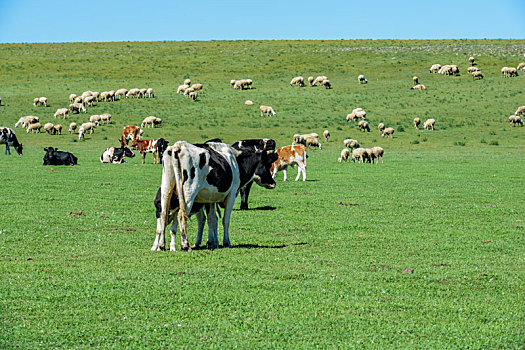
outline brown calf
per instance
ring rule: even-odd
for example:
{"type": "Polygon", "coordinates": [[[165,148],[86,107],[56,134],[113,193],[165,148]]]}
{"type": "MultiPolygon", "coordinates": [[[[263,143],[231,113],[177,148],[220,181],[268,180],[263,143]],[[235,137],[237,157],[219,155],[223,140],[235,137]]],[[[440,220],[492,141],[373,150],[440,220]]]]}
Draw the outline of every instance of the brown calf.
{"type": "Polygon", "coordinates": [[[132,147],[136,147],[137,150],[141,153],[142,157],[142,164],[146,163],[145,162],[145,157],[146,153],[153,153],[154,159],[154,164],[158,164],[159,163],[159,159],[157,147],[157,140],[142,140],[134,139],[130,146],[132,147]]]}

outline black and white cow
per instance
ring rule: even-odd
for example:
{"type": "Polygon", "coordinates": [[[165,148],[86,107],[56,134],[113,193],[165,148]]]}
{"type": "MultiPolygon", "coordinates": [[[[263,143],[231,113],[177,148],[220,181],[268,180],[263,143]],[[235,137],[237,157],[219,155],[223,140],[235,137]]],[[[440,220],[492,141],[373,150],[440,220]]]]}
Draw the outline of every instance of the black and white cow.
{"type": "Polygon", "coordinates": [[[46,147],[48,148],[44,148],[45,153],[43,160],[44,160],[43,164],[44,166],[49,165],[77,165],[77,157],[69,152],[59,151],[55,148],[51,147],[46,147]]]}
{"type": "MultiPolygon", "coordinates": [[[[232,147],[238,150],[246,149],[254,152],[263,150],[270,151],[275,151],[276,147],[276,142],[272,139],[265,138],[263,139],[252,139],[242,140],[237,142],[232,145],[232,147]]],[[[241,210],[248,210],[248,199],[252,185],[253,185],[253,181],[249,181],[245,186],[240,189],[241,202],[240,207],[241,210]]]]}
{"type": "Polygon", "coordinates": [[[165,246],[165,238],[164,233],[166,225],[172,220],[170,250],[175,250],[175,233],[179,225],[181,233],[181,248],[190,250],[187,235],[187,222],[190,215],[197,214],[199,228],[195,246],[200,246],[205,217],[203,209],[206,209],[209,229],[208,243],[211,248],[218,248],[216,204],[224,208],[223,223],[224,234],[223,246],[231,247],[229,236],[229,224],[232,211],[238,189],[250,181],[254,180],[260,185],[270,189],[275,187],[275,181],[271,178],[270,169],[271,165],[278,157],[274,154],[269,154],[265,151],[260,152],[238,151],[223,143],[212,143],[192,145],[184,141],[180,141],[168,147],[164,154],[164,163],[161,187],[155,202],[157,209],[157,228],[155,241],[151,250],[163,250],[165,246]],[[178,210],[177,221],[174,220],[174,213],[178,210]],[[176,196],[178,200],[172,200],[176,196]]]}
{"type": "Polygon", "coordinates": [[[13,129],[6,127],[0,127],[0,144],[5,144],[6,146],[5,154],[7,154],[11,155],[10,148],[10,146],[13,146],[18,154],[22,155],[23,148],[22,144],[18,141],[14,131],[13,129]]]}
{"type": "Polygon", "coordinates": [[[109,163],[118,164],[125,163],[124,157],[128,157],[131,158],[136,156],[131,149],[127,146],[123,146],[119,148],[112,147],[108,147],[103,153],[100,158],[101,163],[109,163]]]}
{"type": "Polygon", "coordinates": [[[156,148],[157,146],[157,151],[159,158],[161,165],[162,163],[162,159],[164,151],[166,150],[169,145],[168,141],[162,138],[159,138],[157,141],[156,148]]]}

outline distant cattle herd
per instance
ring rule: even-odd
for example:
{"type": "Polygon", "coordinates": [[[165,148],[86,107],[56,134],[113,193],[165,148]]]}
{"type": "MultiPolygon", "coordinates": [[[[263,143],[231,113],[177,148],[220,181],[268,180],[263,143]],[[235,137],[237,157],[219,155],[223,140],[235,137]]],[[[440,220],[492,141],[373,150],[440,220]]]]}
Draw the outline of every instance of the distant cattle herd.
{"type": "MultiPolygon", "coordinates": [[[[217,228],[217,212],[220,207],[224,208],[223,221],[223,245],[231,247],[229,236],[229,222],[236,195],[241,192],[241,209],[248,209],[248,198],[253,182],[268,189],[274,188],[277,172],[282,171],[287,181],[287,168],[297,166],[298,170],[295,182],[301,177],[306,182],[307,149],[323,149],[316,132],[292,135],[292,144],[277,148],[274,140],[268,138],[241,140],[230,146],[217,139],[194,145],[184,141],[178,141],[171,145],[163,138],[146,140],[142,139],[145,127],[161,127],[162,119],[155,116],[147,116],[139,126],[133,125],[124,126],[119,137],[120,147],[107,147],[99,158],[101,163],[122,164],[125,157],[135,157],[132,148],[141,152],[143,165],[147,153],[153,153],[153,163],[163,163],[162,182],[155,199],[157,222],[156,238],[151,250],[165,250],[164,228],[172,222],[170,250],[175,250],[175,232],[180,228],[182,249],[191,250],[187,235],[187,222],[190,215],[197,215],[198,231],[194,247],[198,248],[201,244],[204,225],[207,219],[209,231],[207,246],[213,248],[219,247],[217,228]]],[[[152,88],[123,88],[104,92],[86,91],[78,96],[74,93],[69,95],[69,106],[57,109],[53,118],[65,120],[68,115],[83,112],[101,102],[110,102],[125,98],[156,98],[152,88]]],[[[356,139],[344,139],[338,162],[344,162],[383,163],[384,148],[378,146],[364,149],[356,139]]],[[[38,116],[22,116],[13,127],[25,128],[27,134],[41,132],[42,126],[49,135],[62,135],[63,125],[49,122],[42,125],[38,116]]],[[[84,140],[87,133],[93,134],[96,127],[111,123],[112,115],[107,112],[91,116],[77,128],[77,123],[71,122],[68,130],[70,134],[78,132],[78,140],[84,140]]],[[[77,165],[77,157],[68,152],[58,150],[54,147],[45,147],[44,165],[77,165]]],[[[5,154],[11,154],[10,146],[21,156],[23,147],[17,138],[14,130],[8,127],[0,127],[0,144],[6,144],[5,154]]],[[[346,115],[346,121],[357,122],[358,129],[363,132],[371,132],[366,110],[358,106],[346,115]]],[[[176,92],[198,102],[198,92],[203,90],[203,84],[198,83],[192,84],[190,79],[185,79],[176,92]]],[[[460,73],[459,66],[451,64],[432,64],[429,71],[433,73],[456,76],[460,73]]],[[[327,89],[333,88],[328,76],[309,76],[306,80],[310,87],[323,86],[327,89]]],[[[235,90],[254,89],[253,79],[232,79],[229,86],[235,90]]],[[[517,77],[519,71],[525,72],[525,61],[515,67],[502,67],[501,73],[504,78],[517,77]]],[[[508,119],[511,126],[524,125],[522,118],[525,114],[525,106],[520,106],[508,119]]],[[[484,79],[481,71],[476,65],[474,57],[469,57],[470,66],[466,69],[473,79],[484,79]]],[[[393,138],[395,130],[381,122],[376,126],[381,136],[393,138]]],[[[273,107],[260,104],[260,116],[273,117],[277,115],[273,107]]],[[[33,98],[33,107],[48,107],[48,99],[43,96],[33,98]]],[[[296,75],[290,82],[290,86],[305,87],[305,78],[296,75]]],[[[419,77],[413,76],[411,90],[426,90],[427,86],[420,84],[419,77]]],[[[424,130],[435,130],[436,119],[430,118],[423,123],[424,130]]],[[[358,84],[367,84],[368,80],[361,74],[357,77],[358,84]]],[[[414,128],[418,130],[422,120],[416,117],[413,121],[414,128]]],[[[329,142],[330,132],[326,129],[323,133],[324,142],[329,142]]],[[[247,99],[244,105],[251,106],[254,102],[247,99]]]]}

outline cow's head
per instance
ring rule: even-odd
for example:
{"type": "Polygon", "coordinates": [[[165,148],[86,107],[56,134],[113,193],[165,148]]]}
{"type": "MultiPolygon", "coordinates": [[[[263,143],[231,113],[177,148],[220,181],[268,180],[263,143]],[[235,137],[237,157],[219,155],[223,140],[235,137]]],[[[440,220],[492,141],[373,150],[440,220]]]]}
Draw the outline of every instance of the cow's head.
{"type": "Polygon", "coordinates": [[[258,185],[266,188],[271,189],[275,188],[276,184],[273,178],[270,170],[274,162],[277,161],[278,157],[277,153],[273,152],[262,151],[256,153],[258,160],[253,179],[258,185]]]}
{"type": "Polygon", "coordinates": [[[138,147],[138,143],[139,139],[138,138],[134,138],[131,144],[130,145],[131,148],[136,149],[137,145],[138,147]]]}
{"type": "Polygon", "coordinates": [[[16,146],[15,145],[15,149],[19,155],[23,155],[22,150],[23,152],[23,146],[21,143],[19,144],[16,146]]]}
{"type": "Polygon", "coordinates": [[[131,158],[136,156],[135,155],[131,149],[129,147],[125,146],[123,148],[122,146],[123,152],[123,156],[131,158]]]}

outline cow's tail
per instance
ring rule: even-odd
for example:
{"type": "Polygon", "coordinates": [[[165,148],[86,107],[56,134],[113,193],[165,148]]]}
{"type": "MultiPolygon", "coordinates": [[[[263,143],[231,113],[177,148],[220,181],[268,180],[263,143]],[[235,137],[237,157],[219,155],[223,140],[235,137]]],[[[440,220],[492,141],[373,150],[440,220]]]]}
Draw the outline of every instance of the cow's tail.
{"type": "Polygon", "coordinates": [[[179,224],[181,229],[187,227],[187,223],[189,219],[188,210],[186,204],[182,181],[182,168],[180,156],[182,147],[181,143],[177,142],[172,149],[173,153],[172,157],[174,170],[175,182],[176,187],[179,201],[179,211],[178,216],[179,224]]]}

